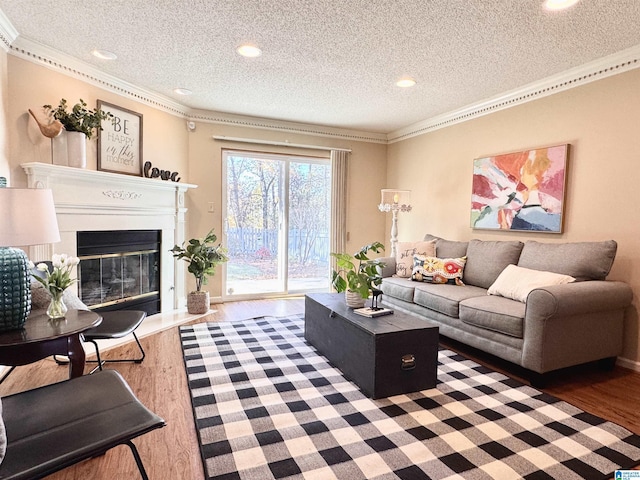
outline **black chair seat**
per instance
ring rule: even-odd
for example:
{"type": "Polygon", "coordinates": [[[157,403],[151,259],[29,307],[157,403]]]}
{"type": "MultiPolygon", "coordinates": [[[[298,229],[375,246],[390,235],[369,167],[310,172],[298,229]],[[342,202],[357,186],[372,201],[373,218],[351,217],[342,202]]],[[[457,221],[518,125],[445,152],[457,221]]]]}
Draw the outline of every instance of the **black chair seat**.
{"type": "Polygon", "coordinates": [[[146,354],[135,332],[135,330],[142,322],[146,317],[146,311],[130,310],[99,312],[102,317],[102,322],[97,326],[86,331],[82,335],[84,340],[93,343],[96,353],[97,360],[87,360],[87,362],[95,362],[99,364],[89,373],[91,374],[98,370],[102,370],[103,364],[107,363],[130,362],[141,363],[144,359],[146,354]],[[123,337],[129,334],[132,334],[140,350],[141,356],[137,358],[115,359],[102,359],[100,353],[97,341],[123,337]]]}
{"type": "MultiPolygon", "coordinates": [[[[115,446],[127,444],[131,449],[143,479],[148,478],[132,439],[165,425],[164,420],[149,410],[135,397],[130,388],[118,372],[110,370],[57,383],[2,398],[4,420],[7,433],[7,449],[5,459],[0,465],[0,479],[39,479],[79,462],[104,453],[115,446]]],[[[119,475],[114,471],[114,479],[119,475]]]]}
{"type": "Polygon", "coordinates": [[[97,326],[88,330],[83,333],[84,340],[98,340],[120,338],[130,334],[142,323],[146,316],[145,311],[131,310],[122,310],[118,311],[98,312],[103,317],[103,321],[97,326]]]}

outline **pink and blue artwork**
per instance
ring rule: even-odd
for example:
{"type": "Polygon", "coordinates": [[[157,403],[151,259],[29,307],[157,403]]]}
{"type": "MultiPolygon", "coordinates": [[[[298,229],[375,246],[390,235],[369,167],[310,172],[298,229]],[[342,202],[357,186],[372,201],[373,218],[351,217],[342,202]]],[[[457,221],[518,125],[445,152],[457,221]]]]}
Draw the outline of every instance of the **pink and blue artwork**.
{"type": "Polygon", "coordinates": [[[535,231],[561,234],[563,222],[563,209],[566,178],[566,168],[569,145],[566,144],[474,159],[471,214],[471,227],[479,229],[490,229],[520,231],[535,231]]]}

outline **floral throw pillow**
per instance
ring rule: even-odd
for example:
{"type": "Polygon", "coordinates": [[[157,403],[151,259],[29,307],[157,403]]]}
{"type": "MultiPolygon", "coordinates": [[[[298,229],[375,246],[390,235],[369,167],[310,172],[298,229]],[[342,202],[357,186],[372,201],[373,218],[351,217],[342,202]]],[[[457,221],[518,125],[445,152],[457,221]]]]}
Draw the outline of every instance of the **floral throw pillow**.
{"type": "Polygon", "coordinates": [[[413,265],[415,255],[431,256],[435,256],[436,252],[436,240],[431,241],[409,242],[397,242],[396,259],[396,276],[399,277],[409,278],[411,276],[413,265]]]}
{"type": "Polygon", "coordinates": [[[415,255],[414,260],[411,278],[414,281],[439,284],[443,284],[464,285],[462,279],[467,257],[455,258],[439,258],[431,256],[415,255]]]}

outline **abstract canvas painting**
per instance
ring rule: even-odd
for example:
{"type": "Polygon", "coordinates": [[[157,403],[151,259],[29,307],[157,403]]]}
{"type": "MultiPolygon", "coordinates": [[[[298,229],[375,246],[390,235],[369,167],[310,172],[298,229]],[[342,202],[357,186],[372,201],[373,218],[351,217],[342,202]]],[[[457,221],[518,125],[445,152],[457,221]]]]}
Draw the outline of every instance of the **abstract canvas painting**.
{"type": "Polygon", "coordinates": [[[471,227],[479,229],[491,229],[521,231],[536,231],[554,233],[562,233],[564,199],[567,159],[569,144],[560,145],[474,159],[471,214],[471,227]]]}

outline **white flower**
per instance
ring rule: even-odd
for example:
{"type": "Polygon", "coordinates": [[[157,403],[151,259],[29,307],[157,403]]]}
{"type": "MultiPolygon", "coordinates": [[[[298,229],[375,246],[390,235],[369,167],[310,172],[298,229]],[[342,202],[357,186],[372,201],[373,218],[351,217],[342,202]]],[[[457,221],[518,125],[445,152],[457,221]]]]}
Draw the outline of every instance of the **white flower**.
{"type": "Polygon", "coordinates": [[[48,273],[48,266],[44,263],[40,263],[35,267],[40,271],[47,271],[48,273]]]}
{"type": "Polygon", "coordinates": [[[52,257],[52,263],[54,268],[61,268],[62,266],[62,255],[60,254],[53,254],[52,257]]]}
{"type": "Polygon", "coordinates": [[[66,262],[66,264],[71,267],[78,265],[80,261],[78,257],[73,257],[69,256],[66,262]]]}
{"type": "Polygon", "coordinates": [[[28,267],[31,271],[32,270],[35,268],[35,264],[30,260],[28,262],[28,267]]]}

